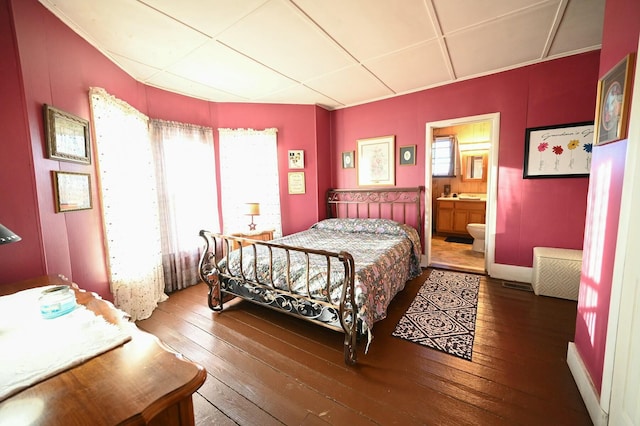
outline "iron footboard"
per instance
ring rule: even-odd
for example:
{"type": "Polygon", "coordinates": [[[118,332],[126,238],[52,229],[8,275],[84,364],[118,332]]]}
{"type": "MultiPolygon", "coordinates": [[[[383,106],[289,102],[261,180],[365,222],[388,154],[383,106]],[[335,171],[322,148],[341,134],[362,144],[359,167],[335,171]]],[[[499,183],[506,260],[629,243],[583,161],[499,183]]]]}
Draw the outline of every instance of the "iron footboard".
{"type": "Polygon", "coordinates": [[[199,276],[208,286],[208,306],[217,313],[223,310],[226,295],[237,296],[257,304],[271,308],[323,326],[344,333],[344,358],[347,365],[354,365],[357,360],[356,350],[358,333],[358,322],[354,283],[355,270],[353,257],[347,251],[338,253],[284,245],[266,241],[255,241],[245,238],[224,235],[201,230],[199,234],[205,241],[205,247],[199,263],[199,276]],[[311,290],[310,257],[319,258],[326,260],[326,288],[320,293],[311,290]],[[291,274],[293,258],[303,259],[306,276],[302,277],[305,283],[304,290],[293,291],[291,274]],[[339,278],[341,287],[340,298],[336,302],[331,296],[331,277],[336,275],[335,261],[342,265],[339,278]],[[234,247],[242,247],[237,253],[240,267],[235,270],[226,259],[227,254],[231,253],[234,247]],[[277,251],[281,262],[284,253],[284,268],[274,268],[275,251],[277,251]],[[252,266],[253,274],[245,272],[245,266],[252,266]],[[284,276],[279,276],[277,271],[284,269],[284,276]],[[261,277],[257,276],[259,268],[262,272],[261,277]],[[275,282],[286,283],[278,286],[275,282]]]}

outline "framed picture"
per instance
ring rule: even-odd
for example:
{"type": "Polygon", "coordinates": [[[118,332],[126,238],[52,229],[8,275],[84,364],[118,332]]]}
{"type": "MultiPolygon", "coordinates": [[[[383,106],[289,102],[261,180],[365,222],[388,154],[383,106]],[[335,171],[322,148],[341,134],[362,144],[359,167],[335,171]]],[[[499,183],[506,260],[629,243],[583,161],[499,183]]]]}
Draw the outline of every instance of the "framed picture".
{"type": "Polygon", "coordinates": [[[44,122],[47,153],[47,157],[51,159],[81,163],[91,165],[89,121],[65,112],[44,103],[44,122]]]}
{"type": "Polygon", "coordinates": [[[583,122],[578,123],[532,128],[527,128],[525,136],[525,154],[523,178],[549,178],[572,177],[585,177],[589,175],[591,164],[592,149],[594,138],[594,122],[583,122]]]}
{"type": "Polygon", "coordinates": [[[53,177],[55,201],[55,209],[56,213],[88,209],[92,209],[91,194],[91,184],[90,175],[86,173],[82,173],[53,171],[53,177]]]}
{"type": "Polygon", "coordinates": [[[305,176],[304,172],[288,172],[288,190],[289,194],[305,194],[306,191],[305,186],[305,176]]]}
{"type": "Polygon", "coordinates": [[[395,185],[396,181],[395,164],[395,135],[375,138],[363,139],[358,139],[358,185],[363,186],[390,185],[395,185]]]}
{"type": "Polygon", "coordinates": [[[349,168],[355,168],[355,151],[348,151],[342,153],[342,168],[346,169],[349,168]]]}
{"type": "Polygon", "coordinates": [[[623,139],[627,137],[627,125],[629,109],[630,90],[633,65],[635,58],[635,54],[629,54],[598,81],[596,113],[595,127],[596,131],[595,140],[596,145],[604,144],[614,141],[623,139]]]}
{"type": "Polygon", "coordinates": [[[399,161],[399,165],[416,165],[416,145],[411,145],[409,146],[403,146],[399,148],[399,153],[400,157],[399,161]]]}
{"type": "Polygon", "coordinates": [[[303,169],[304,167],[304,151],[302,150],[290,150],[288,151],[289,165],[289,169],[303,169]]]}

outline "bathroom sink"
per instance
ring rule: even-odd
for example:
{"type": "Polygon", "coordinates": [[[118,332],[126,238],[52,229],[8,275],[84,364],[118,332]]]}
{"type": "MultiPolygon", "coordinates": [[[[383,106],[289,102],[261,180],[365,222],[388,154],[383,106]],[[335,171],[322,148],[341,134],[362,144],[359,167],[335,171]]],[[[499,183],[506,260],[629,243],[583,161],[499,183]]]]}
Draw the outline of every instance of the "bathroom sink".
{"type": "Polygon", "coordinates": [[[464,196],[462,195],[457,198],[460,200],[480,200],[482,199],[478,196],[464,196]]]}

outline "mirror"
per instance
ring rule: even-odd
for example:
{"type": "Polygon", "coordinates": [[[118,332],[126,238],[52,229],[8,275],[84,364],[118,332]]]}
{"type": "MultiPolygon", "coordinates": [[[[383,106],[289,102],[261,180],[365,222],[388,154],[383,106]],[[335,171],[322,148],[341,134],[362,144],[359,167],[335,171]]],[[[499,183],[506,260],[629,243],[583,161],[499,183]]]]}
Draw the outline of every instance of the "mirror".
{"type": "Polygon", "coordinates": [[[462,154],[462,181],[486,181],[487,165],[487,155],[474,153],[475,154],[462,154]]]}

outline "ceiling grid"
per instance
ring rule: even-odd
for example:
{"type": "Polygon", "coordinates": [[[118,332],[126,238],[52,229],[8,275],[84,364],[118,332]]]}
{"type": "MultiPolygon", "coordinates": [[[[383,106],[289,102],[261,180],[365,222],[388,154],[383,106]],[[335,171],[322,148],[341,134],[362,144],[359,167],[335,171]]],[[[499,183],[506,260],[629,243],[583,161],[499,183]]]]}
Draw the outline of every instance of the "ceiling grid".
{"type": "Polygon", "coordinates": [[[127,73],[140,82],[174,92],[216,102],[237,102],[315,104],[331,110],[387,98],[601,48],[605,0],[374,0],[201,0],[109,0],[38,0],[50,11],[127,73]]]}

